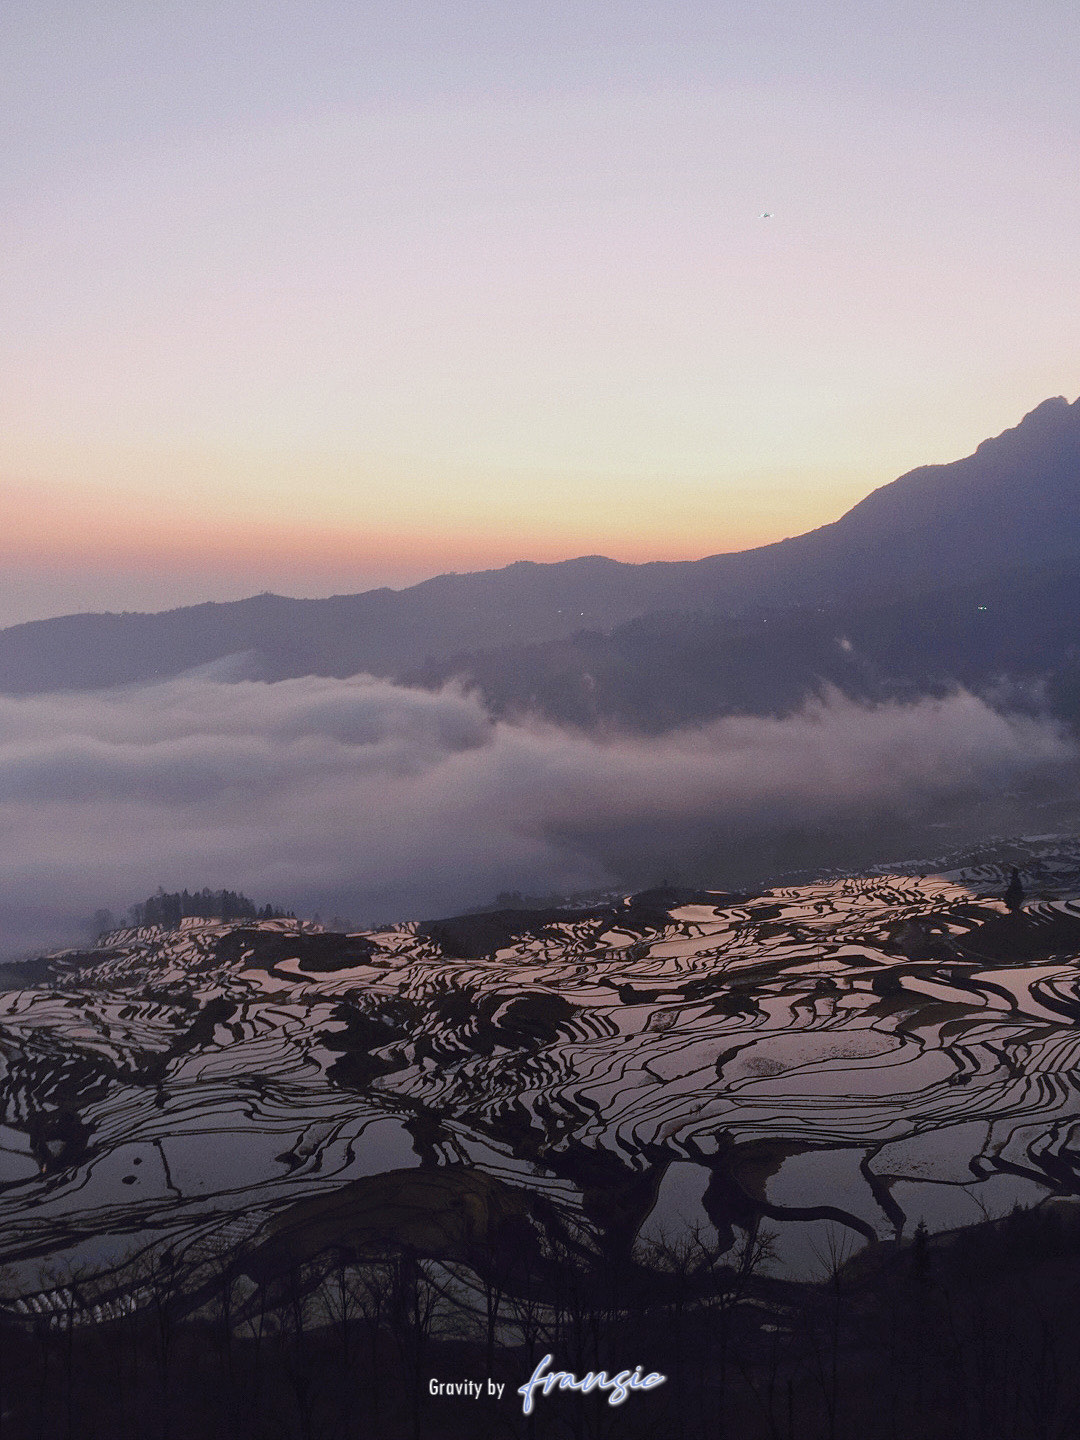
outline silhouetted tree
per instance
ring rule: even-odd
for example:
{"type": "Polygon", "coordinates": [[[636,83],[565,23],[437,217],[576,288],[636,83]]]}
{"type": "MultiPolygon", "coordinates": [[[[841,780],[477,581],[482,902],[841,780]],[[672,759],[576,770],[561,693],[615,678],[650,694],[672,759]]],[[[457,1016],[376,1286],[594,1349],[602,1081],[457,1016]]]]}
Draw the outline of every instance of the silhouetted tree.
{"type": "Polygon", "coordinates": [[[1004,893],[1004,901],[1009,910],[1015,913],[1021,909],[1024,898],[1024,891],[1017,867],[1013,867],[1009,883],[1004,893]]]}
{"type": "MultiPolygon", "coordinates": [[[[131,906],[127,913],[130,924],[137,926],[157,926],[168,929],[178,928],[183,918],[215,919],[225,921],[251,918],[268,919],[283,918],[284,912],[268,904],[259,910],[249,898],[241,893],[225,889],[214,891],[204,887],[200,892],[165,892],[160,889],[156,895],[131,906]]],[[[109,915],[105,910],[97,915],[109,915]]]]}

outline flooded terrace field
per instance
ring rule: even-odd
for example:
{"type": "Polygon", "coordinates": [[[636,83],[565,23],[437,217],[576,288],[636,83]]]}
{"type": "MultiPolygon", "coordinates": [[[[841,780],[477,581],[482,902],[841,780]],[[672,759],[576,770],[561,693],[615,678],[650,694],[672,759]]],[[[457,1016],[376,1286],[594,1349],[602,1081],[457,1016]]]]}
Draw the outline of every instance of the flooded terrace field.
{"type": "Polygon", "coordinates": [[[581,911],[498,912],[345,937],[271,921],[115,932],[92,950],[55,957],[30,985],[0,992],[0,1257],[8,1307],[31,1308],[63,1271],[103,1276],[140,1249],[209,1259],[231,1246],[307,1245],[304,1232],[371,1245],[419,1236],[428,1253],[459,1249],[478,1214],[501,1208],[533,1226],[565,1225],[597,1247],[630,1253],[636,1243],[696,1233],[725,1248],[762,1221],[775,1233],[771,1264],[778,1275],[811,1279],[839,1233],[848,1250],[910,1234],[918,1223],[945,1230],[1080,1191],[1080,906],[1065,875],[1047,868],[1020,915],[1005,910],[1000,871],[838,879],[746,896],[660,891],[581,911]]]}

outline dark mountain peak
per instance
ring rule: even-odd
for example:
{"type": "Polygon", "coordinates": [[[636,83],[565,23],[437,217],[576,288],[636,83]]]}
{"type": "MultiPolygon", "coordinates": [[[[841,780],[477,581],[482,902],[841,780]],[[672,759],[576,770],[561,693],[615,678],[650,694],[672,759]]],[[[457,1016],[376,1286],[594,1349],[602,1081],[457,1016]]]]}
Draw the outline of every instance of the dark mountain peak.
{"type": "Polygon", "coordinates": [[[1070,402],[1062,395],[1048,398],[1028,412],[1016,428],[1053,416],[1060,417],[1071,416],[1073,423],[1080,423],[1080,396],[1075,402],[1070,402]]]}
{"type": "MultiPolygon", "coordinates": [[[[934,531],[950,542],[987,550],[987,557],[1012,565],[1038,559],[1038,552],[1012,554],[1009,536],[1027,532],[1031,515],[1037,514],[1045,527],[1054,514],[1061,528],[1047,528],[1044,538],[1053,553],[1071,553],[1080,548],[1080,400],[1073,404],[1059,396],[1043,401],[1017,425],[981,443],[972,454],[952,462],[922,466],[877,489],[847,512],[833,527],[837,533],[875,535],[883,541],[898,534],[919,538],[919,545],[932,544],[934,531]],[[991,553],[1000,547],[1004,551],[999,558],[991,553]]],[[[962,563],[965,555],[962,549],[955,558],[962,563]]]]}
{"type": "Polygon", "coordinates": [[[1020,457],[1026,453],[1037,454],[1049,446],[1072,443],[1073,449],[1080,441],[1080,399],[1071,404],[1061,395],[1046,400],[1027,413],[1017,425],[981,442],[972,458],[991,459],[1020,457]]]}
{"type": "Polygon", "coordinates": [[[1023,428],[1033,428],[1037,425],[1055,418],[1059,420],[1070,415],[1074,421],[1080,421],[1080,400],[1071,404],[1064,396],[1059,395],[1045,399],[1025,415],[1019,423],[1010,429],[1017,431],[1023,428]]]}

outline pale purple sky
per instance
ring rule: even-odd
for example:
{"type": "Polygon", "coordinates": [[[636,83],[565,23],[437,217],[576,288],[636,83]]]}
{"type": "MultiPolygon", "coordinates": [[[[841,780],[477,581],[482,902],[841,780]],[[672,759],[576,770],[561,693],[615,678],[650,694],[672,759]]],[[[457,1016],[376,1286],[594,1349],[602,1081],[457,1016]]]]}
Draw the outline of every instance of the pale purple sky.
{"type": "Polygon", "coordinates": [[[747,546],[824,523],[905,468],[966,453],[1049,395],[1080,391],[1080,108],[1080,24],[1074,4],[901,4],[517,3],[57,3],[8,0],[0,12],[0,568],[0,623],[81,608],[148,608],[269,589],[305,595],[407,582],[438,571],[599,552],[634,559],[692,556],[747,546]]]}

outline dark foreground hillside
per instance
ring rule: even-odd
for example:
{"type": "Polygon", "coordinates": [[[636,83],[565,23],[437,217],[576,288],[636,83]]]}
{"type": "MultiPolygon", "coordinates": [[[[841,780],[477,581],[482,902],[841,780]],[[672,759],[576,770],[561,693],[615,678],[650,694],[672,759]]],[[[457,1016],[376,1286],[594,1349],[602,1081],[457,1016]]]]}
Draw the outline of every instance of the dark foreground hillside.
{"type": "Polygon", "coordinates": [[[886,1247],[846,1264],[842,1248],[821,1254],[822,1277],[817,1284],[781,1284],[760,1275],[767,1235],[724,1260],[693,1240],[655,1249],[649,1273],[630,1263],[592,1263],[569,1250],[541,1255],[517,1244],[511,1227],[468,1256],[472,1287],[462,1284],[465,1267],[428,1261],[415,1247],[362,1256],[341,1251],[298,1263],[272,1284],[253,1289],[242,1253],[221,1256],[219,1282],[196,1318],[181,1319],[175,1303],[184,1279],[164,1266],[143,1275],[144,1309],[95,1324],[71,1325],[63,1314],[33,1328],[0,1327],[1,1433],[12,1440],[166,1437],[176,1440],[339,1440],[404,1440],[526,1435],[539,1437],[678,1436],[693,1440],[956,1440],[1048,1440],[1075,1435],[1080,1406],[1080,1225],[1073,1207],[1027,1211],[955,1234],[886,1247]],[[517,1392],[546,1354],[554,1357],[549,1369],[614,1372],[636,1366],[667,1377],[663,1385],[611,1406],[602,1393],[536,1392],[531,1417],[517,1392]],[[479,1396],[432,1395],[432,1385],[473,1381],[479,1396]]]}

